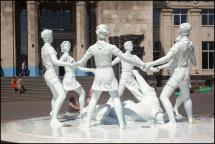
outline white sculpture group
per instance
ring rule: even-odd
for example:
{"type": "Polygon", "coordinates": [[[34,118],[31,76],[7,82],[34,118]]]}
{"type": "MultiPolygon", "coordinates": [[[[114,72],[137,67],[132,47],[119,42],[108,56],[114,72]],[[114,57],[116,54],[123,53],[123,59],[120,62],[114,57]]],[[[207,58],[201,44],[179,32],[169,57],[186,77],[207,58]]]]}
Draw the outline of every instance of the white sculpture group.
{"type": "Polygon", "coordinates": [[[120,128],[125,128],[125,120],[153,120],[164,123],[168,117],[169,121],[167,125],[175,126],[176,124],[174,113],[175,112],[177,116],[181,116],[177,110],[180,104],[184,103],[184,106],[187,113],[188,121],[192,123],[192,102],[190,98],[190,93],[189,89],[190,81],[190,77],[189,70],[191,65],[196,65],[194,53],[194,49],[191,42],[188,39],[191,29],[191,25],[188,23],[182,23],[179,28],[179,37],[176,39],[177,41],[165,56],[155,61],[151,62],[145,63],[135,55],[130,54],[133,49],[132,41],[124,42],[125,53],[122,53],[115,45],[109,44],[107,40],[110,32],[108,27],[103,24],[98,25],[96,31],[98,41],[93,45],[89,47],[83,57],[79,61],[75,62],[74,60],[69,54],[71,43],[67,41],[62,42],[61,47],[63,54],[59,60],[57,58],[57,53],[51,44],[53,40],[52,30],[45,29],[41,34],[44,44],[41,50],[42,61],[46,71],[44,75],[44,78],[53,95],[51,104],[52,108],[50,115],[52,116],[50,124],[52,126],[62,126],[62,123],[58,122],[57,116],[62,105],[66,97],[68,91],[73,90],[79,94],[80,114],[80,118],[84,118],[87,112],[86,123],[81,126],[89,127],[92,118],[105,122],[113,122],[117,117],[120,128]],[[151,70],[157,73],[160,69],[169,68],[172,70],[172,75],[163,89],[160,96],[160,99],[166,111],[167,116],[162,110],[155,92],[154,88],[150,87],[142,77],[137,70],[133,70],[135,65],[144,71],[151,70]],[[92,95],[88,107],[84,107],[85,103],[85,91],[76,79],[74,71],[75,67],[83,71],[92,71],[95,75],[92,87],[92,95]],[[126,88],[132,92],[138,103],[129,100],[122,103],[121,102],[120,98],[126,88]],[[112,66],[120,62],[122,65],[122,72],[119,85],[115,77],[112,66]],[[97,105],[97,102],[102,92],[103,91],[108,91],[111,97],[106,104],[101,105],[97,105]],[[173,113],[173,107],[169,100],[169,98],[178,86],[180,89],[181,95],[177,98],[173,113]],[[56,73],[56,67],[64,65],[65,71],[63,82],[61,83],[56,73]],[[95,59],[96,68],[94,69],[85,68],[80,66],[84,65],[93,55],[95,59]],[[112,62],[112,55],[117,56],[112,62]]]}

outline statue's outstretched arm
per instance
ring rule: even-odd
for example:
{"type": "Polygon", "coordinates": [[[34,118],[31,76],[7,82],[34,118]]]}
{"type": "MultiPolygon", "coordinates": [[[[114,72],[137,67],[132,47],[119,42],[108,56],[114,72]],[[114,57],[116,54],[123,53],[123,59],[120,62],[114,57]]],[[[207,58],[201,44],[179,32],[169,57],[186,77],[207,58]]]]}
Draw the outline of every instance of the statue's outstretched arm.
{"type": "Polygon", "coordinates": [[[169,51],[166,56],[163,57],[159,59],[152,62],[150,62],[151,66],[159,65],[169,62],[172,57],[174,54],[172,51],[169,51]]]}
{"type": "Polygon", "coordinates": [[[72,64],[72,68],[78,67],[84,65],[91,56],[92,58],[93,54],[91,48],[89,48],[84,55],[79,61],[75,62],[72,64]]]}
{"type": "Polygon", "coordinates": [[[172,48],[170,48],[169,52],[163,57],[160,58],[152,62],[150,62],[146,63],[145,68],[145,69],[149,68],[153,66],[160,65],[164,64],[170,61],[172,57],[176,54],[180,47],[179,41],[178,43],[175,43],[172,48]]]}
{"type": "Polygon", "coordinates": [[[157,67],[157,68],[162,69],[166,68],[170,68],[170,64],[171,65],[169,61],[168,63],[158,66],[157,67]]]}
{"type": "Polygon", "coordinates": [[[129,59],[127,56],[123,55],[123,52],[115,46],[114,47],[113,45],[112,50],[113,55],[114,55],[127,62],[128,63],[130,63],[138,67],[142,68],[144,65],[144,63],[140,60],[141,61],[137,61],[137,60],[134,56],[133,58],[129,57],[129,59]]]}
{"type": "Polygon", "coordinates": [[[112,61],[112,66],[113,66],[118,63],[120,62],[120,58],[118,57],[117,57],[112,61]]]}
{"type": "Polygon", "coordinates": [[[71,63],[65,62],[57,59],[57,56],[53,53],[54,54],[50,54],[50,57],[52,61],[54,64],[54,65],[61,66],[67,66],[65,65],[71,66],[71,63]]]}
{"type": "Polygon", "coordinates": [[[158,72],[162,69],[166,68],[170,68],[171,65],[170,60],[168,63],[155,67],[150,67],[149,69],[154,72],[158,72]]]}
{"type": "Polygon", "coordinates": [[[95,73],[95,69],[93,68],[80,67],[76,67],[80,70],[86,72],[90,72],[95,73]]]}

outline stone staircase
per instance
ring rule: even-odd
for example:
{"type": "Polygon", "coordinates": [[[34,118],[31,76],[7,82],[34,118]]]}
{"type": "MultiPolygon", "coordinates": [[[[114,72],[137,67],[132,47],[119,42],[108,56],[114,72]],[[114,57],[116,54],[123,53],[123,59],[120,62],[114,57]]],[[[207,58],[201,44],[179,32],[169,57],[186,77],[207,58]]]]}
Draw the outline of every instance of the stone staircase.
{"type": "MultiPolygon", "coordinates": [[[[1,102],[21,101],[36,101],[51,100],[52,96],[50,89],[48,87],[45,82],[43,77],[22,77],[25,91],[24,93],[20,94],[17,93],[13,94],[13,91],[11,87],[10,88],[10,83],[12,79],[11,77],[1,77],[1,102]]],[[[76,77],[76,78],[82,86],[84,89],[86,93],[86,97],[88,97],[88,93],[92,85],[94,77],[92,76],[89,76],[85,77],[76,77]]],[[[101,97],[98,103],[102,103],[107,100],[108,100],[109,96],[108,92],[103,92],[101,95],[101,97]]],[[[125,100],[129,99],[134,100],[131,94],[128,90],[125,90],[123,98],[123,100],[125,100]]],[[[75,96],[77,98],[78,96],[79,95],[72,91],[68,93],[67,98],[68,100],[70,94],[75,96]]],[[[64,77],[60,77],[61,80],[64,77]]]]}
{"type": "MultiPolygon", "coordinates": [[[[16,94],[18,93],[13,94],[12,88],[10,87],[10,83],[12,79],[11,77],[1,77],[1,100],[2,102],[19,101],[36,101],[51,100],[52,96],[50,89],[48,87],[45,82],[43,77],[25,77],[21,78],[23,79],[24,87],[26,90],[25,92],[21,94],[16,94]]],[[[76,78],[82,86],[86,92],[86,97],[88,97],[88,93],[90,88],[92,85],[94,77],[92,76],[85,76],[83,77],[79,76],[81,77],[76,77],[76,78]]],[[[159,96],[160,93],[167,80],[162,81],[162,87],[156,87],[156,81],[154,80],[147,80],[150,86],[154,87],[156,91],[158,96],[159,96]]],[[[204,85],[204,80],[191,80],[192,86],[193,88],[197,89],[202,85],[204,85]]],[[[135,100],[131,93],[126,89],[122,98],[122,100],[126,100],[128,99],[132,100],[136,101],[135,100]]],[[[102,103],[107,100],[109,96],[108,92],[103,92],[100,99],[98,103],[102,103]]],[[[78,95],[74,92],[72,91],[67,94],[69,95],[74,95],[77,99],[78,95]]],[[[60,77],[61,80],[64,77],[60,77]]],[[[67,95],[67,99],[69,98],[67,95]]],[[[196,92],[198,91],[193,90],[196,92]]]]}
{"type": "MultiPolygon", "coordinates": [[[[37,101],[44,100],[50,100],[52,96],[50,89],[48,87],[45,82],[43,77],[23,77],[22,80],[23,78],[24,89],[27,90],[23,93],[21,94],[15,93],[14,95],[11,86],[10,88],[10,83],[12,79],[13,78],[5,77],[1,77],[1,101],[15,101],[19,100],[26,101],[39,100],[37,101]]],[[[85,90],[89,90],[91,84],[93,80],[93,77],[77,77],[77,79],[84,88],[85,90]]]]}

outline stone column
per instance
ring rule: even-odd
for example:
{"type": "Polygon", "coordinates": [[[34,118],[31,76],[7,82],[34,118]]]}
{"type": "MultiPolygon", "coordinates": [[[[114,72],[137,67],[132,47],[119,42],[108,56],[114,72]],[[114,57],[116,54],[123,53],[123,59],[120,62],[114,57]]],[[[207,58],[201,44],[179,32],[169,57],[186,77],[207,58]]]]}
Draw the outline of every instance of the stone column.
{"type": "Polygon", "coordinates": [[[30,76],[38,76],[39,74],[39,61],[38,44],[38,8],[39,2],[35,1],[27,1],[27,11],[28,35],[28,67],[30,71],[30,76]]]}
{"type": "Polygon", "coordinates": [[[15,1],[1,1],[1,69],[1,76],[7,77],[16,76],[16,58],[15,39],[15,1]]]}
{"type": "Polygon", "coordinates": [[[201,29],[198,28],[201,28],[201,14],[200,16],[201,9],[191,9],[190,12],[190,23],[192,27],[190,36],[190,40],[191,40],[195,49],[195,53],[197,62],[197,66],[193,67],[192,70],[191,74],[194,75],[200,74],[202,73],[201,69],[202,71],[202,50],[201,45],[202,47],[201,34],[201,29]]]}
{"type": "MultiPolygon", "coordinates": [[[[162,9],[161,14],[160,30],[160,34],[161,46],[162,55],[165,55],[171,47],[172,45],[172,26],[173,28],[172,14],[173,10],[171,9],[162,9]]],[[[168,75],[168,73],[166,69],[162,70],[162,75],[168,75]]]]}
{"type": "MultiPolygon", "coordinates": [[[[144,21],[146,22],[143,22],[143,27],[145,27],[143,31],[144,35],[144,39],[141,43],[141,44],[139,45],[144,46],[144,51],[145,55],[143,56],[143,60],[144,62],[148,62],[153,61],[153,2],[151,1],[139,1],[141,2],[137,2],[136,5],[140,4],[141,6],[145,5],[144,9],[146,10],[145,14],[144,15],[144,21]],[[146,27],[147,25],[147,29],[146,27]]],[[[149,70],[147,72],[148,75],[153,75],[153,72],[149,70]]],[[[141,12],[140,8],[139,11],[141,12]]],[[[135,30],[135,27],[134,28],[135,30]]]]}
{"type": "MultiPolygon", "coordinates": [[[[88,40],[87,25],[87,21],[86,6],[86,2],[84,1],[77,1],[76,4],[76,46],[73,55],[75,59],[76,60],[80,60],[83,56],[85,52],[88,47],[88,40]]],[[[77,70],[76,69],[76,74],[80,76],[85,75],[85,73],[81,71],[77,70]]]]}
{"type": "Polygon", "coordinates": [[[101,3],[104,1],[97,1],[96,4],[96,25],[102,24],[101,23],[101,16],[100,16],[102,12],[101,10],[102,10],[101,6],[103,5],[101,3]]]}

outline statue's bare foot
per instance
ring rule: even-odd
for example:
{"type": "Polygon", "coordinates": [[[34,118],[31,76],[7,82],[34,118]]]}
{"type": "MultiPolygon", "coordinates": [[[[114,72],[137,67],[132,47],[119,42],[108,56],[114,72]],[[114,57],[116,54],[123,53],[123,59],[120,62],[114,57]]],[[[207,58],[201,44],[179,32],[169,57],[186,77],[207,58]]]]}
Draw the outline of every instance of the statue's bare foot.
{"type": "Polygon", "coordinates": [[[189,118],[188,121],[190,124],[194,123],[198,123],[198,121],[192,118],[189,118]]]}
{"type": "Polygon", "coordinates": [[[125,129],[126,128],[126,124],[121,124],[120,127],[121,129],[125,129]]]}
{"type": "Polygon", "coordinates": [[[156,117],[155,118],[154,122],[157,123],[159,123],[164,124],[165,122],[165,117],[164,113],[158,113],[156,117]]]}
{"type": "Polygon", "coordinates": [[[175,115],[180,118],[186,118],[178,112],[178,110],[174,109],[175,115]]]}
{"type": "Polygon", "coordinates": [[[54,127],[62,127],[64,125],[56,119],[52,119],[50,123],[51,126],[54,127]]]}
{"type": "Polygon", "coordinates": [[[124,125],[119,127],[122,129],[126,129],[126,126],[124,125]]]}

